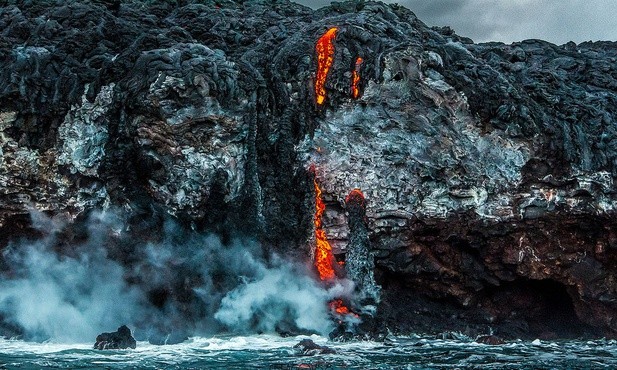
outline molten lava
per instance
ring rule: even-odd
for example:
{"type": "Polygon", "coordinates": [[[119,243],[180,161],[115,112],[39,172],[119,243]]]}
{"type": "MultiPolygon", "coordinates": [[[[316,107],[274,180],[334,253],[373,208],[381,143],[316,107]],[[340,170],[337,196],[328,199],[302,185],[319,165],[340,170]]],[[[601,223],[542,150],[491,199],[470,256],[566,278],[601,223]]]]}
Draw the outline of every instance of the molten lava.
{"type": "Polygon", "coordinates": [[[322,192],[315,178],[314,180],[315,196],[316,205],[314,221],[315,229],[316,248],[315,251],[315,264],[321,280],[330,280],[336,277],[333,266],[334,258],[331,246],[327,239],[325,231],[322,224],[322,217],[325,210],[325,205],[321,196],[322,192]]]}
{"type": "Polygon", "coordinates": [[[352,315],[356,317],[359,317],[359,315],[351,311],[344,303],[342,299],[338,298],[331,301],[328,304],[332,312],[337,314],[340,315],[352,315]]]}
{"type": "Polygon", "coordinates": [[[329,303],[329,305],[332,311],[336,312],[338,314],[345,315],[343,314],[348,314],[351,312],[348,307],[344,305],[342,299],[335,299],[329,303]]]}
{"type": "MultiPolygon", "coordinates": [[[[334,267],[337,263],[333,255],[331,246],[327,239],[323,224],[322,218],[326,208],[322,198],[322,192],[315,176],[314,178],[315,200],[315,214],[314,219],[316,247],[315,248],[315,257],[314,264],[319,275],[320,280],[325,281],[331,281],[337,278],[334,267]]],[[[358,315],[352,312],[344,303],[342,299],[337,298],[328,303],[332,312],[338,315],[352,315],[358,318],[358,315]]],[[[360,194],[362,201],[365,199],[358,188],[350,193],[349,197],[356,192],[360,194]]],[[[315,168],[311,165],[311,172],[315,173],[315,168]]],[[[337,264],[344,265],[343,260],[337,264]]]]}
{"type": "Polygon", "coordinates": [[[335,51],[333,42],[335,38],[338,28],[334,27],[328,30],[317,42],[316,47],[318,66],[315,84],[315,92],[317,104],[321,105],[325,102],[326,93],[325,84],[328,72],[334,61],[334,51],[335,51]]]}
{"type": "Polygon", "coordinates": [[[359,97],[360,92],[359,88],[360,76],[360,69],[363,62],[363,58],[359,57],[356,60],[355,67],[353,71],[352,72],[352,84],[351,89],[353,98],[356,99],[359,97]]]}
{"type": "Polygon", "coordinates": [[[364,208],[364,204],[365,200],[364,196],[361,190],[356,188],[356,189],[352,190],[346,197],[345,199],[345,203],[348,203],[353,202],[358,204],[364,208]]]}

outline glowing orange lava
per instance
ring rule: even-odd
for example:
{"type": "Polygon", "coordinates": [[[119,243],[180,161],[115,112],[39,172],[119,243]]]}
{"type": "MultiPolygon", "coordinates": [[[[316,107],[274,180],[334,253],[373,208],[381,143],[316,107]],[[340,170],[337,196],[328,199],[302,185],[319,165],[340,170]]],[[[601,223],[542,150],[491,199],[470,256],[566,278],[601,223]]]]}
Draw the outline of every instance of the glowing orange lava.
{"type": "Polygon", "coordinates": [[[344,304],[343,300],[339,298],[340,299],[335,299],[329,302],[329,306],[332,312],[334,312],[339,315],[352,315],[359,318],[358,314],[357,314],[353,312],[344,304]]]}
{"type": "Polygon", "coordinates": [[[351,201],[355,201],[361,205],[364,208],[364,204],[365,198],[361,190],[356,188],[357,189],[354,189],[347,195],[345,199],[345,203],[349,203],[351,201]]]}
{"type": "Polygon", "coordinates": [[[315,229],[316,248],[315,251],[315,265],[318,271],[321,280],[329,280],[335,278],[335,274],[333,266],[334,260],[330,243],[328,242],[326,234],[322,224],[322,217],[325,210],[325,205],[321,196],[322,192],[315,178],[314,180],[315,196],[316,205],[314,221],[315,229]]]}
{"type": "Polygon", "coordinates": [[[316,47],[318,66],[317,74],[315,84],[315,92],[317,104],[321,105],[324,103],[326,95],[325,83],[328,72],[334,60],[334,47],[333,42],[335,38],[338,28],[334,27],[328,30],[317,42],[316,47]]]}
{"type": "Polygon", "coordinates": [[[351,312],[348,307],[344,305],[342,299],[335,299],[329,303],[330,308],[335,312],[342,315],[344,314],[348,314],[351,312]]]}
{"type": "Polygon", "coordinates": [[[353,98],[356,99],[359,97],[360,92],[359,88],[360,76],[360,69],[363,62],[363,58],[359,57],[356,60],[354,72],[353,70],[352,75],[352,84],[351,89],[353,98]]]}
{"type": "MultiPolygon", "coordinates": [[[[313,180],[315,193],[315,214],[314,219],[316,248],[315,249],[315,257],[314,264],[317,270],[319,277],[322,281],[331,281],[337,278],[334,267],[337,263],[332,253],[332,248],[327,238],[323,225],[322,218],[326,207],[322,197],[322,191],[317,181],[315,174],[315,168],[313,164],[310,169],[314,176],[313,180]]],[[[342,299],[337,298],[328,303],[332,312],[341,315],[349,315],[360,317],[351,311],[344,303],[342,299]]],[[[350,193],[348,197],[359,193],[364,206],[364,198],[360,190],[356,189],[350,193]]],[[[341,261],[337,264],[343,266],[345,262],[341,261]]]]}

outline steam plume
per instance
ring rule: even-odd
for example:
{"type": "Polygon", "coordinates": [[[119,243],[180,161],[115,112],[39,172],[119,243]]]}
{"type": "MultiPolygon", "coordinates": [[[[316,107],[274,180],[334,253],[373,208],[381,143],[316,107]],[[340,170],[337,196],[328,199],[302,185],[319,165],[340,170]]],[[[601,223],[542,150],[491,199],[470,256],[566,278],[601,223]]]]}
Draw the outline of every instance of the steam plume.
{"type": "Polygon", "coordinates": [[[61,235],[75,225],[32,211],[32,223],[44,236],[34,241],[13,241],[3,252],[2,257],[11,270],[0,275],[0,318],[23,329],[26,339],[68,342],[90,342],[101,332],[112,330],[122,324],[130,325],[138,339],[178,332],[186,336],[211,334],[222,331],[241,332],[272,332],[281,328],[291,328],[326,334],[333,328],[327,310],[327,302],[335,295],[352,291],[353,287],[339,284],[329,290],[324,290],[305,267],[276,256],[264,256],[260,245],[254,241],[238,240],[224,244],[215,236],[190,232],[170,220],[165,223],[163,237],[150,242],[138,240],[126,226],[126,215],[122,212],[94,212],[86,223],[85,237],[67,244],[61,235]]]}

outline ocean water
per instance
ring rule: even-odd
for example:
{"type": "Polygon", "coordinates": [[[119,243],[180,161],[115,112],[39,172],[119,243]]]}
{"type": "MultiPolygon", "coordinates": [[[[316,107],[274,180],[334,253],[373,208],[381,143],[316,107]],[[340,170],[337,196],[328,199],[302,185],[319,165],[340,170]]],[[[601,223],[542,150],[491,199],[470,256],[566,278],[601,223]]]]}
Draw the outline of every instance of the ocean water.
{"type": "Polygon", "coordinates": [[[164,346],[151,345],[145,342],[139,342],[136,350],[93,351],[91,343],[80,344],[34,343],[15,340],[0,340],[0,369],[198,369],[209,368],[232,369],[465,369],[613,369],[617,368],[617,341],[609,340],[579,341],[518,341],[496,346],[485,345],[463,340],[439,340],[415,336],[407,337],[394,337],[387,342],[358,341],[342,343],[332,342],[323,337],[310,336],[316,343],[334,348],[338,353],[331,355],[301,356],[294,352],[293,346],[306,336],[284,338],[270,335],[220,336],[209,338],[193,338],[181,344],[164,346]]]}

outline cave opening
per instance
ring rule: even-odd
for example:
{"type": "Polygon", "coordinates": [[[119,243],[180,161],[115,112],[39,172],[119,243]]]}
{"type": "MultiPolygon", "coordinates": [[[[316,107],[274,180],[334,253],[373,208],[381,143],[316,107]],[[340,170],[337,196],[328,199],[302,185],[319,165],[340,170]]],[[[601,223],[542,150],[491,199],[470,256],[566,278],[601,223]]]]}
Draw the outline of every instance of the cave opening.
{"type": "Polygon", "coordinates": [[[576,292],[565,284],[552,280],[519,279],[509,282],[501,281],[501,285],[488,287],[475,293],[469,292],[473,303],[468,306],[463,306],[453,297],[437,290],[438,285],[427,283],[421,278],[411,279],[403,274],[393,272],[377,267],[376,272],[378,281],[382,288],[382,298],[378,309],[384,325],[405,332],[428,333],[434,334],[449,331],[458,331],[471,337],[491,333],[508,340],[514,339],[533,340],[537,338],[544,340],[587,338],[598,338],[607,334],[600,328],[588,325],[577,314],[575,308],[576,292]]]}
{"type": "Polygon", "coordinates": [[[520,279],[486,290],[487,294],[482,306],[496,317],[496,323],[505,331],[511,333],[517,333],[517,337],[525,338],[536,337],[543,339],[570,338],[586,337],[601,334],[597,329],[583,322],[576,313],[571,293],[566,285],[553,280],[536,280],[520,279]]]}

